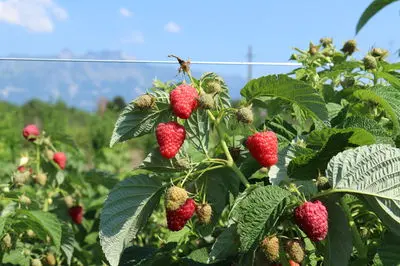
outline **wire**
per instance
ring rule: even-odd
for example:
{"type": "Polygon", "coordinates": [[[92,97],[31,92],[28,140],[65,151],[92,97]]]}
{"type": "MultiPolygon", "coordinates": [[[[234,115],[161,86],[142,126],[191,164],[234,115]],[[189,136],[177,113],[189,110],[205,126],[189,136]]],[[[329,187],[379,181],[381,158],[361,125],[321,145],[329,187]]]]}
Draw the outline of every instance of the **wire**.
{"type": "MultiPolygon", "coordinates": [[[[177,60],[170,60],[166,61],[160,60],[121,60],[115,59],[117,60],[112,59],[108,60],[96,59],[87,59],[73,58],[69,59],[65,58],[29,58],[23,57],[25,58],[9,57],[0,57],[0,61],[13,61],[36,62],[63,62],[86,63],[130,63],[161,64],[177,64],[177,60]]],[[[190,61],[191,64],[216,65],[251,65],[274,66],[302,66],[298,63],[282,62],[228,62],[230,61],[225,62],[211,61],[190,61]]]]}

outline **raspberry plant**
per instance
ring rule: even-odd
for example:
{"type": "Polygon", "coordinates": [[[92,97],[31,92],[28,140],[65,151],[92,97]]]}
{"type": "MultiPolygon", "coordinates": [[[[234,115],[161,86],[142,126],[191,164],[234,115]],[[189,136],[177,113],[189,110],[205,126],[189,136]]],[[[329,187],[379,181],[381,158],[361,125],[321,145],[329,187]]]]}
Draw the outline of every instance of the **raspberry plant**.
{"type": "Polygon", "coordinates": [[[361,61],[354,57],[358,51],[356,41],[350,40],[337,50],[330,38],[323,38],[318,45],[311,43],[307,50],[296,49],[291,58],[303,65],[287,74],[265,76],[249,81],[241,91],[242,98],[236,107],[232,107],[228,88],[221,77],[214,73],[205,73],[199,78],[192,77],[188,63],[178,58],[183,80],[177,83],[166,83],[156,80],[145,96],[141,96],[126,107],[117,120],[110,145],[151,134],[159,143],[139,167],[131,171],[128,177],[115,186],[106,200],[100,222],[100,239],[103,250],[110,265],[263,265],[397,265],[400,261],[398,249],[400,230],[400,176],[399,172],[400,94],[399,64],[385,62],[385,50],[373,48],[361,61]],[[197,206],[210,206],[211,215],[206,220],[187,203],[189,199],[197,206]]]}

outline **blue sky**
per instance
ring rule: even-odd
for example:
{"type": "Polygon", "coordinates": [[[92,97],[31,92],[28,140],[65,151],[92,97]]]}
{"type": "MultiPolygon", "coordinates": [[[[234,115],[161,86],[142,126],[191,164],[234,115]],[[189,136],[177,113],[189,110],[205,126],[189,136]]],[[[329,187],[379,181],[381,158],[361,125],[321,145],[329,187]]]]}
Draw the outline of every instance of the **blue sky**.
{"type": "MultiPolygon", "coordinates": [[[[251,43],[256,61],[287,61],[292,51],[292,47],[307,47],[309,40],[317,42],[323,36],[333,37],[337,46],[341,46],[344,41],[355,37],[355,28],[358,18],[371,1],[363,0],[344,0],[272,1],[262,0],[232,1],[222,0],[184,1],[94,0],[79,1],[63,0],[0,0],[0,43],[0,54],[4,56],[9,54],[50,55],[59,53],[62,49],[67,48],[75,54],[82,54],[89,51],[110,50],[121,50],[127,55],[140,59],[165,60],[168,54],[173,53],[192,60],[225,61],[246,60],[247,47],[251,43]]],[[[388,7],[371,20],[356,38],[360,45],[360,56],[373,46],[384,46],[394,55],[400,46],[399,23],[400,2],[388,7]]],[[[233,73],[246,76],[246,70],[244,66],[234,67],[211,67],[226,73],[233,73]]],[[[281,68],[254,67],[256,76],[266,72],[279,72],[281,68]]],[[[205,71],[210,69],[204,66],[194,66],[205,71]]]]}

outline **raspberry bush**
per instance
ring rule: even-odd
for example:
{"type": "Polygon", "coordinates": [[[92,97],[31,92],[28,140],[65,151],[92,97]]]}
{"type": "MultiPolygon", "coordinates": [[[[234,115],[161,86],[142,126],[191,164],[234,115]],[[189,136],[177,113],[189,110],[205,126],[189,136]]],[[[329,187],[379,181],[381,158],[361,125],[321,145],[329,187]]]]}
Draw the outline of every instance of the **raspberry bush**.
{"type": "Polygon", "coordinates": [[[166,83],[156,80],[145,96],[141,96],[126,107],[117,120],[110,145],[147,135],[153,136],[157,144],[140,166],[130,172],[128,177],[116,185],[109,194],[102,211],[100,223],[100,241],[109,265],[200,265],[205,264],[228,265],[397,265],[400,261],[400,254],[396,250],[399,244],[400,228],[399,120],[400,87],[399,64],[385,61],[386,50],[374,48],[362,58],[355,59],[358,52],[356,40],[349,40],[337,49],[330,38],[322,38],[319,45],[311,44],[307,50],[296,49],[290,60],[300,62],[302,66],[285,75],[270,75],[251,80],[241,91],[242,99],[234,106],[231,101],[228,88],[222,78],[214,73],[206,73],[197,79],[190,74],[190,62],[177,58],[184,79],[177,83],[166,83]],[[149,104],[134,105],[146,98],[149,104]]]}

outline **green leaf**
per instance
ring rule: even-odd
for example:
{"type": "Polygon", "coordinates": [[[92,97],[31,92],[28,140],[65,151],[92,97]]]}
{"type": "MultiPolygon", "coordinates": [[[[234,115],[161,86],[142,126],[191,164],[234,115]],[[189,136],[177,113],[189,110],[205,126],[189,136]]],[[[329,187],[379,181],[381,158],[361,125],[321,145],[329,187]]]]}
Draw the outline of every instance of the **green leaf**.
{"type": "MultiPolygon", "coordinates": [[[[400,126],[398,118],[398,114],[400,113],[400,106],[395,107],[395,104],[398,100],[398,92],[394,93],[393,91],[389,91],[385,92],[382,87],[380,90],[378,87],[373,90],[375,91],[369,90],[358,90],[353,93],[353,96],[361,100],[366,101],[370,101],[379,104],[384,110],[393,123],[393,134],[396,135],[400,132],[400,126]],[[391,99],[388,97],[395,96],[395,98],[391,99]],[[396,113],[394,108],[397,108],[396,113]]],[[[389,89],[391,87],[385,87],[389,89]]]]}
{"type": "Polygon", "coordinates": [[[22,248],[18,248],[18,249],[11,250],[10,252],[6,253],[4,253],[2,261],[2,265],[12,265],[29,266],[30,264],[30,260],[28,256],[24,255],[24,251],[22,248]]]}
{"type": "Polygon", "coordinates": [[[241,91],[241,95],[249,101],[263,96],[278,97],[295,104],[308,113],[312,118],[318,118],[323,121],[328,119],[328,114],[325,103],[320,94],[307,83],[287,77],[286,75],[269,75],[271,76],[266,76],[256,79],[254,79],[247,83],[241,91]]]}
{"type": "Polygon", "coordinates": [[[389,227],[395,234],[400,235],[400,195],[399,191],[400,177],[400,149],[395,148],[388,145],[377,144],[369,146],[363,146],[340,153],[331,159],[326,170],[326,176],[328,177],[333,189],[339,192],[343,191],[362,195],[385,225],[389,227]]]}
{"type": "Polygon", "coordinates": [[[393,234],[389,232],[387,232],[385,236],[383,241],[378,248],[377,254],[379,255],[379,259],[380,259],[383,265],[400,265],[400,251],[399,253],[400,240],[398,236],[393,234]]]}
{"type": "Polygon", "coordinates": [[[288,174],[290,178],[305,180],[316,178],[319,174],[324,172],[330,159],[338,153],[348,148],[363,145],[367,145],[375,143],[375,139],[373,135],[362,129],[356,128],[352,129],[327,129],[320,131],[314,131],[310,136],[309,140],[312,146],[313,147],[318,148],[322,145],[324,146],[317,153],[301,155],[291,160],[288,166],[288,174]]]}
{"type": "Polygon", "coordinates": [[[0,238],[2,237],[4,228],[6,223],[6,217],[0,217],[0,238]]]}
{"type": "Polygon", "coordinates": [[[113,174],[109,172],[100,170],[98,169],[92,169],[85,174],[85,181],[93,185],[102,185],[109,189],[113,188],[119,181],[119,179],[113,174]]]}
{"type": "Polygon", "coordinates": [[[292,140],[296,137],[297,133],[296,129],[289,123],[286,121],[280,116],[275,116],[273,120],[269,121],[266,122],[266,126],[271,130],[275,132],[278,136],[282,136],[284,138],[288,141],[292,140]]]}
{"type": "Polygon", "coordinates": [[[68,224],[63,224],[62,227],[62,233],[61,246],[61,250],[66,258],[67,260],[67,264],[70,265],[71,265],[72,255],[73,257],[75,239],[73,230],[72,229],[68,224]]]}
{"type": "Polygon", "coordinates": [[[145,169],[150,171],[162,173],[163,172],[176,172],[180,171],[178,168],[173,166],[170,160],[168,160],[161,156],[160,152],[158,147],[157,147],[146,157],[140,166],[141,169],[145,169]]]}
{"type": "Polygon", "coordinates": [[[38,226],[51,237],[53,243],[58,250],[60,248],[62,233],[62,226],[56,215],[51,213],[37,210],[28,211],[30,210],[20,210],[16,213],[18,213],[18,220],[29,220],[34,223],[38,226]]]}
{"type": "Polygon", "coordinates": [[[329,120],[331,120],[339,115],[340,112],[343,108],[343,106],[339,104],[330,102],[326,105],[327,107],[329,120]]]}
{"type": "Polygon", "coordinates": [[[207,264],[208,258],[208,251],[206,247],[198,249],[197,249],[191,252],[186,258],[187,258],[193,261],[201,263],[207,264]]]}
{"type": "Polygon", "coordinates": [[[205,154],[208,154],[209,135],[210,131],[210,124],[208,114],[204,110],[198,109],[194,112],[193,112],[189,119],[186,120],[185,125],[187,136],[186,138],[193,143],[197,150],[198,150],[205,154]]]}
{"type": "Polygon", "coordinates": [[[123,250],[136,235],[141,228],[146,224],[149,217],[158,204],[163,190],[161,184],[157,179],[144,175],[137,175],[128,178],[118,183],[114,189],[110,193],[105,203],[100,219],[100,242],[104,253],[111,266],[117,266],[123,250]]]}
{"type": "Polygon", "coordinates": [[[157,250],[155,248],[151,247],[144,246],[144,247],[135,246],[131,246],[127,248],[126,248],[123,253],[121,257],[121,259],[119,263],[119,266],[125,266],[138,265],[142,261],[150,258],[153,257],[157,250]]]}
{"type": "Polygon", "coordinates": [[[286,199],[291,195],[288,191],[276,186],[266,186],[254,189],[251,193],[241,200],[238,207],[237,214],[234,218],[237,222],[237,227],[241,245],[241,252],[248,252],[253,246],[257,244],[261,237],[265,229],[267,231],[275,225],[285,207],[286,199]]]}
{"type": "Polygon", "coordinates": [[[349,261],[353,248],[352,239],[352,235],[347,218],[345,214],[336,200],[331,198],[326,202],[324,202],[328,210],[329,217],[328,218],[328,234],[326,238],[324,261],[324,265],[347,265],[349,261]]]}
{"type": "Polygon", "coordinates": [[[236,231],[237,230],[235,225],[231,225],[231,226],[227,228],[218,236],[211,249],[209,256],[208,263],[220,261],[227,259],[228,257],[236,255],[239,249],[240,243],[239,237],[236,231]]]}
{"type": "Polygon", "coordinates": [[[356,34],[363,28],[368,21],[382,9],[388,5],[397,1],[399,0],[374,0],[364,11],[359,20],[356,27],[356,34]]]}
{"type": "Polygon", "coordinates": [[[165,103],[168,103],[168,97],[166,92],[159,92],[163,94],[163,98],[157,97],[156,106],[158,106],[151,109],[147,109],[143,110],[135,107],[133,102],[126,106],[116,122],[110,143],[110,147],[117,143],[126,141],[127,140],[145,135],[154,131],[157,124],[165,120],[167,120],[170,114],[170,107],[165,103]]]}
{"type": "Polygon", "coordinates": [[[376,74],[378,78],[382,78],[384,79],[393,86],[400,89],[400,80],[396,77],[389,73],[385,72],[376,72],[376,74]]]}

